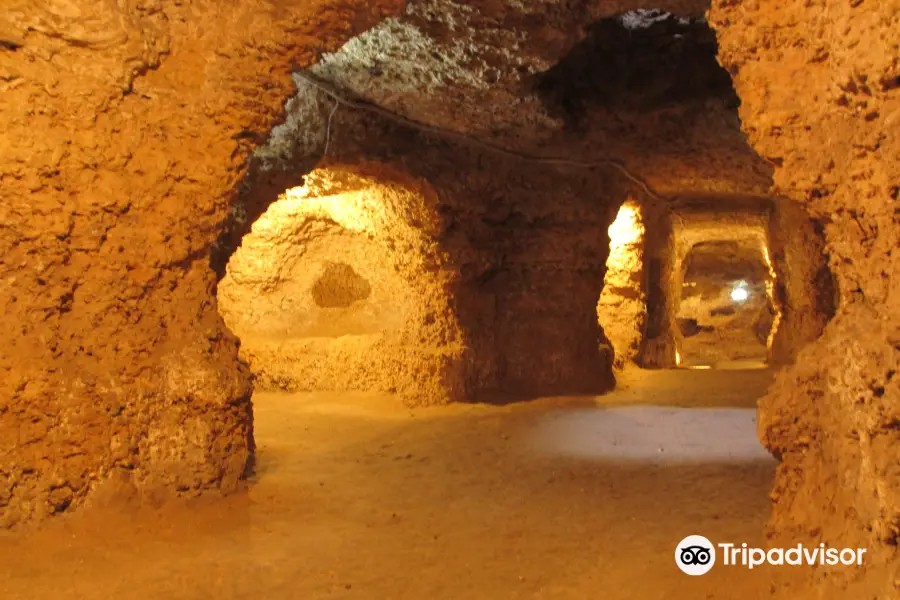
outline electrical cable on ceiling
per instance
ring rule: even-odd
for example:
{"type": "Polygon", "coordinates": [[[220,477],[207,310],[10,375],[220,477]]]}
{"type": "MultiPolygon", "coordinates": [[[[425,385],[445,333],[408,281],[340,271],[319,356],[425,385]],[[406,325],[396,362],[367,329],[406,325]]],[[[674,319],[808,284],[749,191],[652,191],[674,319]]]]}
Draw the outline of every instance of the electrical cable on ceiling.
{"type": "MultiPolygon", "coordinates": [[[[338,104],[375,113],[406,126],[439,136],[453,139],[513,158],[553,165],[583,168],[611,167],[640,188],[650,197],[657,200],[665,200],[664,196],[652,189],[650,185],[640,177],[630,172],[622,162],[609,158],[598,161],[581,161],[558,157],[532,155],[515,151],[465,134],[422,123],[394,113],[372,103],[350,99],[340,92],[331,84],[315,77],[306,72],[297,72],[293,74],[333,99],[338,104]]],[[[332,109],[328,123],[328,136],[330,139],[331,119],[336,109],[332,109]]]]}

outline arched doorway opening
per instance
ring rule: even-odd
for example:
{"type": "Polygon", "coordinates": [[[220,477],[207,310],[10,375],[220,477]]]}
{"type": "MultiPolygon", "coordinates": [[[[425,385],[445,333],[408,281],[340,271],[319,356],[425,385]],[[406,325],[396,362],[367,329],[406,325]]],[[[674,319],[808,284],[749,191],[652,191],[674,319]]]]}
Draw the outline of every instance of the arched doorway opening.
{"type": "Polygon", "coordinates": [[[241,357],[249,363],[259,390],[306,391],[358,391],[396,393],[409,405],[438,404],[460,399],[464,391],[458,326],[447,290],[455,275],[431,239],[440,223],[427,192],[381,167],[369,167],[379,171],[378,179],[360,169],[332,167],[319,168],[306,175],[304,185],[287,190],[256,221],[231,258],[219,287],[219,306],[226,323],[242,340],[241,357]]]}
{"type": "Polygon", "coordinates": [[[679,307],[676,317],[680,335],[679,366],[691,368],[711,368],[764,367],[768,360],[768,352],[777,314],[771,294],[773,283],[771,273],[764,257],[765,248],[753,239],[699,242],[691,247],[684,260],[679,307]]]}

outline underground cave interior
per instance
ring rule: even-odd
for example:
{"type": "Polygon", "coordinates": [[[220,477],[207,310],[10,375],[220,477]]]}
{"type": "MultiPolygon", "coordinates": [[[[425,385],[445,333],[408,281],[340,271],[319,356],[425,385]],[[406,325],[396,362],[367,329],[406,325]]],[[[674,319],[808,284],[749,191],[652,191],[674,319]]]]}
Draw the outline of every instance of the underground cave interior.
{"type": "MultiPolygon", "coordinates": [[[[423,229],[426,202],[412,190],[332,166],[307,173],[305,184],[280,195],[254,224],[229,262],[219,288],[219,306],[227,325],[241,338],[244,357],[255,374],[258,388],[268,391],[403,391],[403,400],[412,405],[467,399],[480,391],[465,388],[466,375],[452,375],[465,368],[458,341],[477,335],[464,329],[473,319],[458,311],[453,291],[477,297],[475,305],[496,304],[495,292],[454,287],[453,261],[423,229]],[[464,383],[455,390],[444,389],[447,374],[464,383]],[[418,373],[410,376],[410,362],[420,362],[418,373]],[[418,397],[424,383],[433,397],[418,397]],[[422,373],[435,375],[426,384],[422,373]]],[[[776,204],[769,198],[724,198],[680,199],[664,207],[648,231],[642,205],[630,196],[620,207],[607,230],[608,254],[596,305],[598,339],[593,370],[641,368],[648,315],[672,311],[663,362],[645,365],[650,368],[730,369],[763,368],[785,358],[773,356],[785,294],[770,256],[770,218],[776,204]],[[672,265],[665,282],[659,269],[644,269],[645,238],[656,239],[661,218],[674,240],[661,260],[672,265]],[[649,305],[648,288],[662,290],[649,305]]],[[[821,295],[821,281],[812,278],[823,266],[813,263],[792,286],[804,290],[803,298],[821,295]]]]}
{"type": "Polygon", "coordinates": [[[897,198],[888,131],[900,75],[881,61],[890,1],[852,4],[839,32],[809,1],[780,3],[663,1],[667,10],[632,10],[635,3],[475,3],[458,0],[414,0],[394,14],[374,10],[295,64],[296,44],[326,34],[330,12],[285,26],[292,40],[248,45],[233,23],[276,37],[300,4],[241,14],[243,0],[220,7],[230,33],[211,41],[219,16],[198,30],[182,8],[148,9],[109,25],[109,45],[73,42],[79,32],[48,36],[53,19],[12,43],[0,26],[1,85],[21,107],[58,85],[44,119],[90,101],[92,106],[119,108],[41,142],[11,125],[31,149],[54,143],[45,165],[20,157],[2,186],[36,202],[12,212],[36,216],[0,255],[11,270],[2,304],[36,343],[11,337],[11,403],[0,404],[0,423],[19,443],[0,452],[0,527],[55,521],[0,547],[0,590],[11,599],[66,587],[85,597],[227,597],[337,597],[401,598],[588,597],[602,584],[629,597],[768,598],[776,586],[744,573],[686,582],[671,568],[671,542],[689,529],[757,543],[867,543],[875,560],[865,572],[817,570],[780,576],[791,599],[814,583],[829,597],[897,598],[897,399],[895,314],[896,225],[883,205],[897,198]],[[70,84],[114,70],[93,57],[148,36],[172,28],[173,51],[147,43],[110,99],[90,96],[106,84],[70,84]],[[37,88],[16,69],[22,56],[44,68],[37,88]],[[140,511],[172,498],[179,501],[157,514],[140,511]],[[101,158],[97,132],[113,141],[101,158]],[[117,30],[141,20],[140,36],[117,30]],[[35,283],[18,275],[36,263],[35,283]]]}
{"type": "Polygon", "coordinates": [[[833,295],[818,225],[790,200],[770,196],[771,170],[746,143],[736,113],[739,102],[727,72],[715,61],[716,40],[705,20],[681,18],[661,11],[638,11],[599,21],[564,58],[520,82],[533,89],[516,119],[543,120],[535,133],[507,115],[500,130],[493,112],[466,105],[467,132],[440,125],[461,116],[453,102],[395,82],[434,66],[434,56],[413,56],[401,64],[379,62],[404,24],[395,22],[357,37],[307,71],[295,73],[296,94],[286,105],[287,118],[256,151],[212,263],[219,277],[219,312],[242,341],[241,355],[254,374],[257,389],[269,391],[370,391],[397,394],[408,406],[603,393],[615,386],[615,373],[630,368],[756,368],[789,364],[802,347],[819,335],[833,312],[820,299],[833,295]],[[651,186],[625,169],[609,149],[656,172],[651,186]],[[441,103],[431,120],[411,112],[424,102],[441,103]],[[358,94],[369,94],[399,103],[395,112],[358,94]]]}
{"type": "MultiPolygon", "coordinates": [[[[773,368],[791,363],[802,348],[819,336],[833,313],[831,284],[819,225],[792,200],[770,195],[771,171],[747,144],[735,113],[738,102],[728,76],[714,61],[714,41],[705,22],[651,12],[626,27],[633,14],[603,21],[569,55],[535,79],[535,97],[555,126],[526,141],[513,127],[498,131],[492,115],[470,105],[463,134],[446,125],[463,118],[442,102],[428,120],[423,104],[440,100],[406,88],[406,105],[384,81],[407,74],[402,66],[370,62],[365,53],[378,54],[381,35],[362,36],[293,79],[298,91],[286,107],[288,118],[256,153],[233,211],[235,218],[220,244],[218,301],[225,323],[241,339],[240,354],[255,376],[259,468],[271,473],[271,452],[285,452],[282,428],[302,411],[391,415],[400,405],[423,412],[467,404],[513,406],[540,414],[519,441],[545,456],[656,465],[716,464],[735,471],[715,480],[717,486],[735,486],[734,473],[765,481],[773,466],[756,439],[755,403],[772,378],[773,368]],[[608,158],[610,147],[655,177],[647,184],[608,158]],[[576,405],[545,404],[549,398],[570,398],[576,405]],[[612,58],[629,66],[609,72],[612,58]]],[[[498,461],[515,460],[517,449],[499,450],[498,461]]]]}

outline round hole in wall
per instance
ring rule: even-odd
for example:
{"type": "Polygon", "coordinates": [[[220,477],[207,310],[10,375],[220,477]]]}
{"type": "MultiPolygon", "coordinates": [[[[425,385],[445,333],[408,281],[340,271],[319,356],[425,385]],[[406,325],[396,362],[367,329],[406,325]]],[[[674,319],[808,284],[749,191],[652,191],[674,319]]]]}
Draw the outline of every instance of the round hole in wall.
{"type": "Polygon", "coordinates": [[[352,306],[355,302],[366,300],[371,295],[371,286],[367,280],[362,277],[349,265],[345,263],[327,263],[323,272],[313,285],[311,289],[311,294],[316,305],[321,308],[346,308],[352,306]]]}

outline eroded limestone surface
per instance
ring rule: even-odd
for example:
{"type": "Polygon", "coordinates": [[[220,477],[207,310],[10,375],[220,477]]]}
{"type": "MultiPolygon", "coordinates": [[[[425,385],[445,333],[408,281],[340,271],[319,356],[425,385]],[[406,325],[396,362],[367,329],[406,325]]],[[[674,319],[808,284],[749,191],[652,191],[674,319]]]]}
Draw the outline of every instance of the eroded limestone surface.
{"type": "Polygon", "coordinates": [[[435,240],[443,230],[434,192],[413,179],[400,177],[381,166],[377,178],[346,169],[322,168],[307,175],[303,186],[290,189],[255,222],[230,261],[218,292],[220,310],[228,326],[242,339],[241,353],[256,375],[258,389],[398,392],[409,404],[432,404],[464,399],[463,366],[465,346],[449,293],[458,273],[435,240]]]}
{"type": "Polygon", "coordinates": [[[187,495],[236,489],[251,453],[250,372],[238,362],[236,338],[226,329],[216,309],[214,273],[209,268],[209,253],[230,211],[230,200],[244,174],[246,157],[278,121],[285,99],[291,95],[290,69],[310,65],[319,51],[333,49],[401,6],[399,2],[320,1],[274,6],[251,1],[220,3],[11,0],[0,11],[0,263],[0,311],[4,316],[0,345],[0,526],[41,518],[75,507],[103,483],[125,496],[187,495]]]}
{"type": "MultiPolygon", "coordinates": [[[[760,435],[781,463],[773,496],[772,539],[866,546],[872,561],[864,572],[818,579],[825,596],[896,598],[900,520],[900,390],[896,373],[900,359],[900,230],[896,222],[900,138],[891,134],[900,118],[899,1],[798,0],[552,2],[358,2],[343,0],[298,3],[96,2],[13,2],[0,13],[0,94],[4,139],[0,147],[0,306],[5,318],[0,344],[0,523],[8,525],[68,510],[104,488],[149,499],[159,493],[186,495],[236,489],[252,451],[249,372],[238,359],[238,343],[217,312],[216,287],[226,262],[252,224],[283,191],[297,186],[322,155],[350,171],[370,159],[436,191],[442,213],[436,242],[447,254],[453,283],[445,294],[468,351],[459,378],[461,389],[523,392],[594,391],[610,379],[599,356],[596,311],[609,245],[605,233],[629,194],[649,207],[644,224],[658,233],[645,244],[648,310],[644,364],[671,365],[674,309],[663,292],[675,279],[676,236],[662,207],[682,194],[785,197],[806,213],[777,209],[771,223],[772,254],[792,336],[775,349],[790,362],[760,406],[760,435]],[[452,139],[339,103],[316,88],[297,91],[288,73],[305,69],[328,51],[316,74],[348,98],[366,100],[397,116],[471,137],[452,139]],[[247,160],[285,115],[281,147],[247,160]],[[673,11],[677,16],[623,19],[622,12],[654,8],[673,11]],[[628,56],[613,87],[605,86],[615,56],[628,56]],[[825,250],[836,284],[831,286],[812,248],[825,250]],[[341,51],[341,45],[380,21],[380,28],[341,51]],[[717,41],[718,59],[735,82],[736,95],[714,61],[717,41]],[[795,223],[805,250],[789,249],[795,223]],[[712,30],[695,17],[708,8],[712,30]],[[501,144],[507,154],[476,146],[501,144]]],[[[344,331],[365,336],[375,320],[347,309],[415,288],[403,267],[389,286],[383,242],[318,219],[321,260],[307,273],[288,269],[276,281],[320,289],[319,310],[345,310],[344,331]],[[355,283],[335,297],[326,274],[355,283]],[[340,265],[349,265],[370,290],[340,265]]],[[[384,318],[385,330],[413,332],[384,318]]]]}
{"type": "Polygon", "coordinates": [[[766,446],[782,460],[773,495],[775,504],[770,524],[774,542],[797,538],[869,549],[870,563],[864,578],[854,571],[819,579],[829,597],[897,597],[898,591],[900,516],[900,381],[896,376],[900,359],[900,231],[896,218],[900,164],[900,137],[894,134],[900,113],[900,27],[897,20],[900,1],[852,2],[821,0],[813,2],[712,2],[711,20],[719,33],[721,62],[734,74],[743,124],[755,149],[775,166],[775,189],[823,221],[830,266],[836,277],[840,301],[834,318],[819,339],[799,352],[795,365],[782,371],[768,395],[761,401],[759,431],[766,446]]]}

